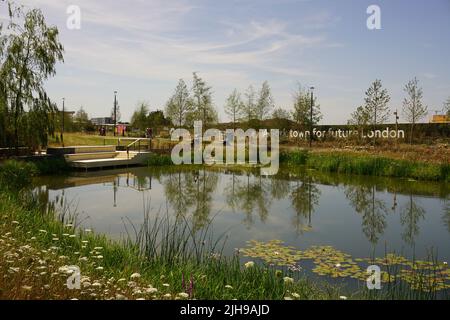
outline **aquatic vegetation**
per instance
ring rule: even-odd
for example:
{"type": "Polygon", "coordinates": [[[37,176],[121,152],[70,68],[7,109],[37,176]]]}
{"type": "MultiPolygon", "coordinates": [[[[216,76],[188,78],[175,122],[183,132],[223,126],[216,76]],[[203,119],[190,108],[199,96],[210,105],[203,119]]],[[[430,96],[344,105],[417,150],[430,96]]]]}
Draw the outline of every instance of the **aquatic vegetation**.
{"type": "Polygon", "coordinates": [[[408,160],[399,160],[380,156],[351,154],[331,152],[320,152],[312,153],[305,150],[297,151],[285,152],[280,155],[280,162],[288,165],[295,166],[304,165],[308,168],[315,169],[324,172],[333,172],[345,174],[367,175],[378,176],[411,178],[421,180],[446,181],[450,181],[450,164],[447,163],[437,164],[422,162],[416,162],[408,160]]]}
{"type": "Polygon", "coordinates": [[[447,264],[442,262],[417,260],[411,261],[404,257],[393,253],[388,253],[383,257],[378,257],[374,259],[366,258],[357,258],[353,259],[350,255],[345,253],[330,246],[312,246],[311,248],[301,251],[289,246],[285,246],[283,242],[279,240],[274,240],[267,242],[260,242],[252,240],[248,242],[248,247],[241,250],[244,256],[261,259],[265,263],[276,266],[283,267],[297,264],[302,260],[309,260],[313,262],[314,266],[311,271],[320,276],[335,278],[351,278],[365,282],[368,276],[366,269],[368,265],[377,265],[385,269],[381,271],[381,283],[392,283],[398,281],[402,281],[408,284],[412,290],[420,290],[429,292],[450,289],[450,269],[447,264]],[[396,266],[399,270],[391,270],[396,266]]]}

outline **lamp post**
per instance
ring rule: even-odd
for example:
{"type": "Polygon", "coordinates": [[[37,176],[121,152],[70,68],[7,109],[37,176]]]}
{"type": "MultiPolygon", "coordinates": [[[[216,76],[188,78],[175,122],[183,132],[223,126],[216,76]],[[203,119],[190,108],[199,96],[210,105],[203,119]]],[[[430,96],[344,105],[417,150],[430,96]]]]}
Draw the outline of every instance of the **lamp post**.
{"type": "Polygon", "coordinates": [[[116,131],[117,119],[116,121],[117,117],[117,91],[114,91],[114,126],[113,133],[115,137],[116,135],[116,131]]]}
{"type": "Polygon", "coordinates": [[[310,88],[310,100],[311,98],[310,105],[310,131],[309,138],[310,136],[309,143],[309,147],[312,148],[312,142],[313,136],[312,138],[313,126],[313,115],[314,99],[313,90],[315,89],[312,85],[310,88]]]}
{"type": "Polygon", "coordinates": [[[65,107],[65,98],[63,98],[62,101],[63,101],[62,110],[62,123],[60,139],[62,144],[62,147],[64,147],[64,123],[65,107]]]}

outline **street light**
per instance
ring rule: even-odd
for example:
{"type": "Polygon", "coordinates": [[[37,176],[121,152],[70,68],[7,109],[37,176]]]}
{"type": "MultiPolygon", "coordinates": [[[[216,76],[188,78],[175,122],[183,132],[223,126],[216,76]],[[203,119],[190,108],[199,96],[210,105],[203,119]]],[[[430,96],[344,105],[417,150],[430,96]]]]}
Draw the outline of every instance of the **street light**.
{"type": "Polygon", "coordinates": [[[65,98],[61,99],[63,100],[62,113],[62,125],[60,138],[62,145],[63,148],[64,146],[64,136],[63,138],[64,130],[64,123],[65,107],[65,98]]]}
{"type": "Polygon", "coordinates": [[[313,90],[315,89],[312,85],[310,88],[311,101],[310,102],[310,133],[309,135],[310,139],[309,143],[309,147],[312,148],[312,143],[313,121],[313,113],[314,101],[313,90]]]}
{"type": "Polygon", "coordinates": [[[116,122],[117,116],[117,91],[114,91],[114,131],[113,133],[115,137],[116,135],[116,128],[117,120],[116,122]]]}

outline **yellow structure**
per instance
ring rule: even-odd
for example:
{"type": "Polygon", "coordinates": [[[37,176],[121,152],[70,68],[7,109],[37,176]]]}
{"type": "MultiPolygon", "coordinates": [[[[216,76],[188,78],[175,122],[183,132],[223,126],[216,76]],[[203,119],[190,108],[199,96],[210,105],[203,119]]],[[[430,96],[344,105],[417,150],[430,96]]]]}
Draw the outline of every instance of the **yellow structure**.
{"type": "Polygon", "coordinates": [[[431,119],[430,123],[439,123],[443,124],[450,123],[450,117],[446,115],[433,115],[432,119],[431,119]]]}

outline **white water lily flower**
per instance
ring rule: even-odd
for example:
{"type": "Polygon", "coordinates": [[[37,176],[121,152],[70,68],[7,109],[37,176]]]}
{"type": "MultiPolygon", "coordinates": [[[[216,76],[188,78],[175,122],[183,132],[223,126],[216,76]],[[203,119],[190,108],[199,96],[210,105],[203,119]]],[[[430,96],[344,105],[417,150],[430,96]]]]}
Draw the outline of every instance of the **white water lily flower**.
{"type": "Polygon", "coordinates": [[[141,277],[142,276],[138,273],[134,273],[129,277],[132,279],[137,279],[141,277]]]}
{"type": "Polygon", "coordinates": [[[245,268],[248,268],[246,269],[254,267],[255,263],[252,261],[250,261],[244,264],[245,268]]]}

